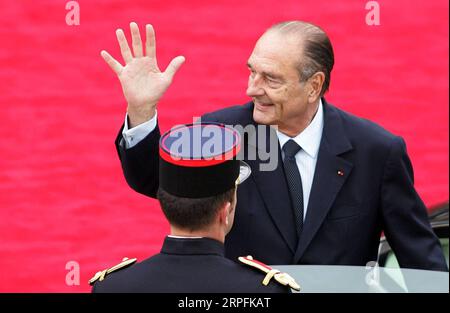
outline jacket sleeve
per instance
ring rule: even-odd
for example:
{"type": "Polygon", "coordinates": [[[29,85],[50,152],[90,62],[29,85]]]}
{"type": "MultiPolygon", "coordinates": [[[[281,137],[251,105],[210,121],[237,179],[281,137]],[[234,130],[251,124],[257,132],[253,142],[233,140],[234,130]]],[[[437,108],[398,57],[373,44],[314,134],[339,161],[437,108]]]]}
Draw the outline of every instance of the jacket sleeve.
{"type": "MultiPolygon", "coordinates": [[[[159,185],[159,140],[161,136],[160,131],[158,123],[156,128],[151,132],[141,141],[136,145],[131,148],[126,149],[122,134],[123,124],[120,130],[115,141],[115,144],[125,178],[128,184],[131,188],[139,193],[146,195],[152,198],[156,198],[159,185]]],[[[201,117],[202,122],[213,122],[217,121],[213,114],[206,114],[201,117]]]]}
{"type": "Polygon", "coordinates": [[[140,142],[132,148],[126,149],[122,135],[123,125],[115,141],[116,149],[120,160],[125,178],[130,187],[136,191],[149,197],[156,198],[157,191],[159,186],[159,147],[160,131],[158,126],[140,142]]]}
{"type": "Polygon", "coordinates": [[[410,268],[445,271],[448,271],[443,252],[438,239],[434,233],[429,222],[426,207],[415,190],[412,165],[406,151],[406,146],[404,141],[401,137],[397,137],[393,140],[384,170],[381,191],[381,207],[384,230],[386,237],[394,252],[401,268],[410,268]]]}

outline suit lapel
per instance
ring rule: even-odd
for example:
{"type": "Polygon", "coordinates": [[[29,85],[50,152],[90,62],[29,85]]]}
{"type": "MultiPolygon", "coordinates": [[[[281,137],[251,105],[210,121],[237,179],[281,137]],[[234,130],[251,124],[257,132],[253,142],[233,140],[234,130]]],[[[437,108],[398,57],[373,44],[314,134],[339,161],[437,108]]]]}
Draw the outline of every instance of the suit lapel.
{"type": "Polygon", "coordinates": [[[256,158],[247,156],[246,160],[252,168],[252,176],[255,182],[260,195],[264,202],[267,210],[277,228],[294,255],[296,250],[297,240],[297,234],[295,230],[293,211],[291,207],[289,192],[282,165],[281,153],[277,136],[275,131],[269,127],[260,126],[258,127],[263,127],[265,132],[265,147],[262,147],[261,142],[258,141],[262,135],[259,131],[249,135],[249,140],[247,145],[248,149],[256,158]],[[271,158],[276,157],[277,161],[275,168],[271,170],[266,170],[268,162],[261,160],[261,156],[267,155],[269,150],[271,158]],[[272,139],[272,145],[269,143],[272,139]]]}
{"type": "MultiPolygon", "coordinates": [[[[337,109],[330,105],[322,98],[324,113],[324,126],[308,207],[307,213],[302,234],[297,246],[297,235],[295,229],[293,210],[291,206],[287,183],[283,169],[280,147],[277,139],[277,146],[278,163],[274,171],[261,171],[262,162],[258,157],[258,150],[269,151],[271,136],[276,136],[276,132],[271,129],[270,136],[266,136],[266,146],[261,148],[258,144],[258,132],[249,135],[246,146],[248,150],[255,149],[256,158],[244,158],[252,168],[252,176],[268,212],[277,228],[293,253],[295,253],[294,262],[297,263],[301,258],[322,224],[328,213],[338,193],[344,184],[352,169],[352,163],[339,156],[353,148],[345,133],[341,118],[337,109]],[[343,172],[341,176],[337,171],[343,172]],[[256,135],[256,140],[251,138],[256,135]]],[[[252,109],[254,104],[249,104],[252,109]]],[[[256,126],[251,118],[251,123],[256,126]]]]}
{"type": "Polygon", "coordinates": [[[334,107],[327,105],[324,99],[322,99],[324,107],[324,127],[311,191],[304,226],[294,259],[295,263],[299,261],[325,219],[338,193],[344,184],[353,167],[352,163],[339,156],[339,155],[352,149],[352,146],[345,134],[341,119],[338,112],[334,107]]]}

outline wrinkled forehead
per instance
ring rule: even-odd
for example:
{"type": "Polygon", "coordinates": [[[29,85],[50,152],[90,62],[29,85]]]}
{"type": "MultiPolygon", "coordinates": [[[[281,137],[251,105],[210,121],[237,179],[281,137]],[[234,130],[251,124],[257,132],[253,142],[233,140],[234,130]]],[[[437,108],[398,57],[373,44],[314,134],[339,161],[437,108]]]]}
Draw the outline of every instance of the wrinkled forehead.
{"type": "Polygon", "coordinates": [[[269,31],[262,35],[258,40],[248,60],[250,65],[255,66],[273,67],[278,69],[287,70],[291,69],[296,71],[300,63],[302,54],[302,47],[301,40],[292,35],[286,34],[281,34],[275,31],[269,31]]]}

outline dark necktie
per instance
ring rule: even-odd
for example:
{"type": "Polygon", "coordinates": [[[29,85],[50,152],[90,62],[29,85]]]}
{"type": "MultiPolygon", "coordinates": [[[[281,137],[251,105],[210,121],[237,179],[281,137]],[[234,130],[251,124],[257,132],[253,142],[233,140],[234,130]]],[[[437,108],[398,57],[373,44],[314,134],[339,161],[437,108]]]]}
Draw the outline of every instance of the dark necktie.
{"type": "Polygon", "coordinates": [[[287,181],[290,193],[291,200],[294,211],[295,221],[297,228],[298,239],[300,239],[300,235],[303,227],[303,214],[304,210],[303,205],[303,193],[301,177],[295,158],[295,155],[302,149],[295,141],[291,139],[284,144],[283,148],[284,154],[284,158],[283,163],[287,181]]]}

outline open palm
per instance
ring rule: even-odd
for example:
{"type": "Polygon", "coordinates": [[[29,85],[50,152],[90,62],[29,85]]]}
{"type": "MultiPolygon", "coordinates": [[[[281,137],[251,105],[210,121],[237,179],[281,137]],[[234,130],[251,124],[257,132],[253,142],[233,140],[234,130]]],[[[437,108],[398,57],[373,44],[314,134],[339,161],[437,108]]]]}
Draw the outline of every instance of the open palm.
{"type": "Polygon", "coordinates": [[[131,23],[130,27],[132,38],[133,55],[122,30],[118,29],[116,33],[122,56],[125,62],[124,67],[107,52],[103,50],[100,54],[106,62],[118,76],[128,105],[128,111],[131,120],[133,114],[139,116],[133,116],[138,120],[147,120],[152,117],[157,104],[171,83],[175,74],[184,61],[184,57],[178,56],[172,60],[165,71],[161,72],[157,64],[154,31],[152,25],[146,25],[146,34],[145,55],[144,55],[142,42],[137,23],[131,23]]]}

